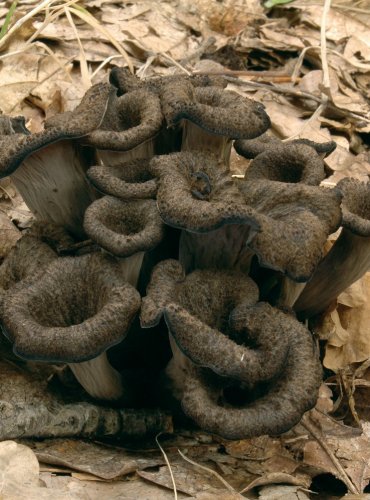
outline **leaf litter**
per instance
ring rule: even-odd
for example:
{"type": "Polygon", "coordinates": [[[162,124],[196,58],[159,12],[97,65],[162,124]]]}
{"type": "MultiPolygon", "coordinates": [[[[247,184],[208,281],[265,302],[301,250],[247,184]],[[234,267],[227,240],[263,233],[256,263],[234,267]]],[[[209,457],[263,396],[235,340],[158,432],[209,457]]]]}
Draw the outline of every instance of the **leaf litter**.
{"type": "MultiPolygon", "coordinates": [[[[256,0],[175,0],[124,2],[109,0],[43,0],[20,0],[16,2],[0,2],[0,18],[3,28],[0,34],[0,100],[3,113],[24,114],[29,129],[35,132],[42,129],[44,120],[56,113],[73,109],[82,97],[85,87],[103,80],[114,65],[132,67],[140,77],[177,72],[218,72],[227,76],[230,88],[262,102],[271,118],[273,132],[282,139],[304,137],[317,141],[335,140],[339,146],[325,161],[332,175],[323,182],[331,186],[347,175],[366,181],[370,174],[369,136],[370,132],[370,42],[369,38],[370,10],[367,0],[303,1],[272,1],[263,3],[256,0]],[[323,21],[326,47],[323,51],[323,21]]],[[[63,439],[0,443],[2,479],[1,495],[5,498],[173,498],[175,482],[178,498],[309,498],[315,477],[325,474],[334,476],[350,494],[347,498],[365,498],[370,479],[369,431],[370,383],[370,272],[339,296],[336,302],[313,329],[324,349],[323,362],[328,374],[315,409],[295,428],[279,438],[261,437],[254,439],[230,442],[194,431],[178,430],[175,435],[159,438],[168,464],[154,441],[142,449],[136,442],[124,447],[83,440],[63,439]]],[[[0,256],[4,257],[20,236],[20,230],[29,226],[32,216],[9,180],[0,180],[0,256]]],[[[1,352],[5,364],[20,364],[2,347],[1,352]]],[[[234,155],[234,171],[242,173],[246,164],[234,155]]],[[[17,394],[25,394],[27,385],[14,375],[19,385],[17,394]]],[[[56,377],[54,371],[40,377],[56,377]]],[[[335,498],[330,490],[325,498],[335,498]]]]}

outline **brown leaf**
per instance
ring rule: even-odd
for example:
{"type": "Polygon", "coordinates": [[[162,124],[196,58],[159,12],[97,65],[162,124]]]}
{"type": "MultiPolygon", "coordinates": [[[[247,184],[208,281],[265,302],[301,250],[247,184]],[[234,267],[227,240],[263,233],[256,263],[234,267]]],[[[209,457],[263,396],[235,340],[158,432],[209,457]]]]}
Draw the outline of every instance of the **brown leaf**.
{"type": "Polygon", "coordinates": [[[323,363],[326,367],[335,371],[345,367],[351,363],[360,362],[370,357],[370,273],[367,273],[364,277],[356,282],[338,297],[338,308],[326,314],[321,325],[316,330],[321,337],[328,339],[323,363]]]}
{"type": "Polygon", "coordinates": [[[106,480],[111,480],[129,474],[138,470],[156,466],[164,462],[162,457],[157,453],[150,453],[146,456],[142,453],[129,452],[122,449],[113,448],[87,442],[64,439],[57,439],[53,440],[47,440],[38,443],[34,443],[32,447],[38,459],[44,463],[64,466],[77,471],[86,472],[106,480]]]}
{"type": "MultiPolygon", "coordinates": [[[[362,492],[367,485],[370,479],[370,425],[367,421],[363,426],[363,435],[346,438],[326,435],[328,445],[342,465],[345,471],[359,491],[362,492]]],[[[336,477],[340,478],[337,468],[328,455],[316,441],[309,441],[304,448],[304,463],[311,466],[324,473],[331,473],[336,477]]]]}

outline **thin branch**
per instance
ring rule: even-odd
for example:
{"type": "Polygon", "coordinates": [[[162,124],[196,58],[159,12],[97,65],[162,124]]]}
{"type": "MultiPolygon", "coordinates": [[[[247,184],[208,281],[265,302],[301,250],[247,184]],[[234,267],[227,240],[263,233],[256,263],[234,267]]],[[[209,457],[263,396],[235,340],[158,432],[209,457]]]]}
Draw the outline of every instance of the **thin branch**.
{"type": "Polygon", "coordinates": [[[188,462],[196,467],[206,471],[211,474],[213,475],[225,486],[227,490],[233,493],[236,493],[236,490],[214,470],[207,467],[199,464],[194,461],[193,461],[187,457],[178,449],[178,452],[182,458],[188,462]]]}
{"type": "Polygon", "coordinates": [[[331,460],[333,464],[337,470],[339,478],[344,482],[348,489],[352,494],[358,494],[360,493],[347,474],[342,465],[328,445],[323,435],[318,431],[310,420],[306,413],[301,420],[301,424],[314,438],[322,448],[327,454],[331,460]]]}
{"type": "Polygon", "coordinates": [[[178,499],[177,490],[177,489],[173,473],[170,463],[166,454],[164,450],[160,444],[158,439],[161,434],[160,432],[155,438],[157,444],[165,460],[167,466],[169,470],[173,486],[174,495],[174,499],[176,500],[178,499]]]}

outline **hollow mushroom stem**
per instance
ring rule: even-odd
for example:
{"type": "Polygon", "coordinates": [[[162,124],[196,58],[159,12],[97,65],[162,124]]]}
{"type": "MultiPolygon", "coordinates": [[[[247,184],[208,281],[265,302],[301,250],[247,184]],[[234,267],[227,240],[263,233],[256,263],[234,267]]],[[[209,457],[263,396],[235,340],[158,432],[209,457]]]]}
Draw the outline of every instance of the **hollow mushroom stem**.
{"type": "Polygon", "coordinates": [[[77,363],[69,363],[68,365],[78,381],[91,396],[98,399],[107,400],[116,400],[121,398],[124,393],[124,388],[122,378],[119,372],[112,367],[107,358],[106,352],[103,352],[102,354],[88,361],[77,363]]]}

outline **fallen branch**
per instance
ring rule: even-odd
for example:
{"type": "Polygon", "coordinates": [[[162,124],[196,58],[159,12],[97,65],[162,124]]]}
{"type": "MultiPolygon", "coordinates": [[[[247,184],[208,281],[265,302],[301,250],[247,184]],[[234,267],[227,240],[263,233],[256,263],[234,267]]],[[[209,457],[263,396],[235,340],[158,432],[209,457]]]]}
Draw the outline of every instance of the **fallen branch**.
{"type": "Polygon", "coordinates": [[[158,410],[114,409],[106,408],[83,402],[65,405],[55,404],[50,408],[40,402],[32,405],[21,403],[12,404],[5,401],[0,401],[1,424],[0,429],[0,440],[35,437],[39,438],[62,437],[91,437],[95,438],[112,437],[121,439],[134,438],[142,438],[155,435],[161,432],[172,432],[172,418],[167,414],[158,410]]]}

